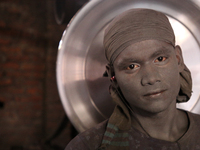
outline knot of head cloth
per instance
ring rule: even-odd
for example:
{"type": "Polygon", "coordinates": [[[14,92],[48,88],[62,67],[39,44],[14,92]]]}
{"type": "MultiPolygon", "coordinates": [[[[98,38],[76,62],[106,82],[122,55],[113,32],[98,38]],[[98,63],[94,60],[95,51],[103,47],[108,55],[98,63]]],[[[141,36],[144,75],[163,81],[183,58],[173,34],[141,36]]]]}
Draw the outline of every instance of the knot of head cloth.
{"type": "MultiPolygon", "coordinates": [[[[114,18],[108,26],[105,31],[104,37],[104,41],[105,55],[110,64],[112,65],[115,60],[120,53],[129,46],[134,43],[146,40],[158,40],[163,41],[170,44],[174,47],[175,47],[175,37],[174,32],[170,23],[168,19],[163,13],[153,10],[149,9],[144,9],[141,8],[137,9],[131,9],[127,11],[126,11],[114,18]]],[[[177,102],[184,102],[188,101],[191,96],[192,90],[192,81],[190,72],[188,68],[184,65],[185,66],[184,71],[180,73],[181,87],[179,94],[179,96],[177,96],[177,102]]]]}

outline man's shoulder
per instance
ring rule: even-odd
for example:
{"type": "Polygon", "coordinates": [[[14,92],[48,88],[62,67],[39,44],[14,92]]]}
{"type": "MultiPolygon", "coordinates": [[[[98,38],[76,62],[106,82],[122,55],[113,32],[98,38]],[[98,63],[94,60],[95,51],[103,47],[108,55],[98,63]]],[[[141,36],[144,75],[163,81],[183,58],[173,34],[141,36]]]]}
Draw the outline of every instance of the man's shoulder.
{"type": "Polygon", "coordinates": [[[67,146],[65,150],[82,150],[95,149],[99,147],[101,143],[103,136],[105,132],[108,120],[106,120],[96,126],[85,131],[79,134],[71,141],[70,142],[67,146]]]}
{"type": "Polygon", "coordinates": [[[191,122],[191,118],[196,124],[200,125],[200,114],[192,113],[194,112],[187,112],[190,120],[191,122]]]}
{"type": "Polygon", "coordinates": [[[96,131],[100,132],[103,131],[103,134],[105,132],[107,125],[108,120],[106,120],[93,127],[79,134],[90,134],[95,132],[96,131]]]}
{"type": "Polygon", "coordinates": [[[102,140],[102,138],[105,132],[107,124],[108,121],[106,120],[102,122],[97,125],[96,126],[89,129],[79,134],[78,133],[78,137],[80,137],[80,138],[85,140],[89,142],[90,141],[95,139],[96,140],[100,140],[98,139],[102,140]]]}

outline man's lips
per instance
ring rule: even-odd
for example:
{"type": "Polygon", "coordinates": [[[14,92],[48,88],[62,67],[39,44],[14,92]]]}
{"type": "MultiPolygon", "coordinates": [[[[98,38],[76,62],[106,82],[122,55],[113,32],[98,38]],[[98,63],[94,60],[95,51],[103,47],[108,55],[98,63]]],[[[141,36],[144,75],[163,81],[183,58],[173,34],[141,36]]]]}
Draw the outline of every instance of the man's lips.
{"type": "Polygon", "coordinates": [[[149,92],[143,96],[147,97],[153,97],[161,95],[164,91],[167,91],[165,90],[160,90],[156,91],[149,92]]]}

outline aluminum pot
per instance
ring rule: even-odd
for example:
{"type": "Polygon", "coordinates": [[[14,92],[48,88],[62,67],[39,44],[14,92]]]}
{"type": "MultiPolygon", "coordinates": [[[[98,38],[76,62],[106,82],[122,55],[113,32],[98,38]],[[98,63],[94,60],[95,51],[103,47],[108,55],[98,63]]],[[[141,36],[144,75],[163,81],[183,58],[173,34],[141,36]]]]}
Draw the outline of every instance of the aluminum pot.
{"type": "Polygon", "coordinates": [[[104,29],[115,16],[129,9],[136,8],[148,8],[163,12],[168,16],[176,34],[176,44],[180,45],[183,51],[183,55],[185,63],[191,71],[193,80],[193,94],[189,102],[182,104],[178,104],[177,107],[200,114],[200,97],[199,99],[200,91],[200,11],[199,7],[189,0],[112,0],[93,0],[89,2],[74,16],[64,32],[58,48],[59,51],[57,59],[57,83],[62,103],[67,115],[77,130],[81,132],[95,125],[108,118],[111,114],[114,108],[114,104],[111,99],[108,90],[109,84],[109,79],[103,76],[107,62],[104,56],[104,51],[102,42],[103,38],[104,29]]]}

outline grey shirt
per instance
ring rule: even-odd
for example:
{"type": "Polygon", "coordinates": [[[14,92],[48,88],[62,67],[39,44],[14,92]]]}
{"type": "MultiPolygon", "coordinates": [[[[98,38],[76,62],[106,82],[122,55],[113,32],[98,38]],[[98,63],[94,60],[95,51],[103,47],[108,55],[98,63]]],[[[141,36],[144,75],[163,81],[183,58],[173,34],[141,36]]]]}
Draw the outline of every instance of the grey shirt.
{"type": "MultiPolygon", "coordinates": [[[[139,131],[133,127],[128,131],[129,135],[130,150],[200,150],[200,115],[197,115],[189,112],[185,112],[188,114],[189,122],[189,127],[187,131],[179,140],[175,142],[171,142],[157,139],[150,137],[139,131]]],[[[95,127],[88,130],[80,134],[73,139],[67,146],[65,150],[94,150],[98,148],[101,144],[106,127],[108,121],[106,120],[95,127]]]]}

